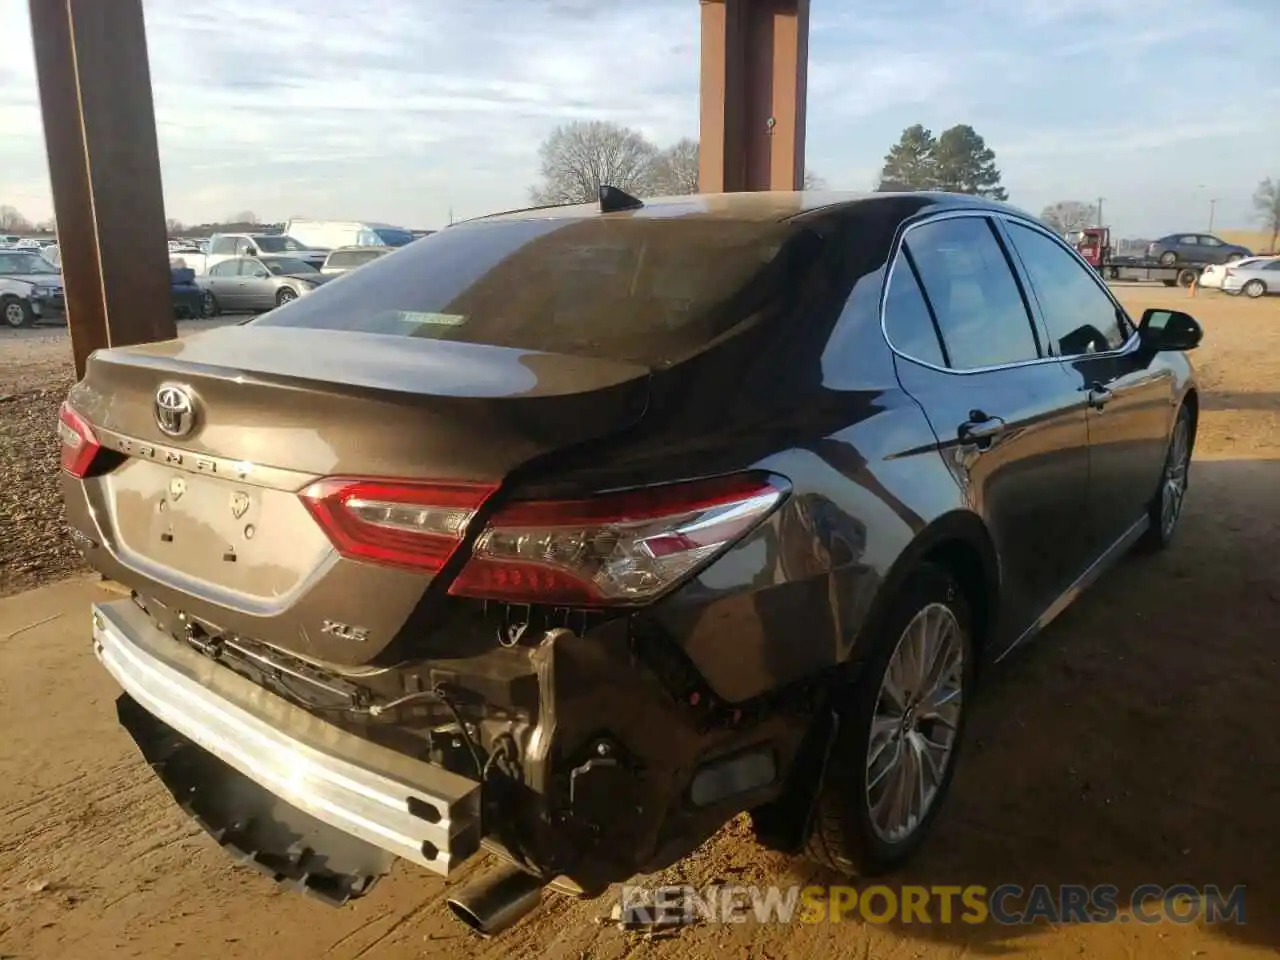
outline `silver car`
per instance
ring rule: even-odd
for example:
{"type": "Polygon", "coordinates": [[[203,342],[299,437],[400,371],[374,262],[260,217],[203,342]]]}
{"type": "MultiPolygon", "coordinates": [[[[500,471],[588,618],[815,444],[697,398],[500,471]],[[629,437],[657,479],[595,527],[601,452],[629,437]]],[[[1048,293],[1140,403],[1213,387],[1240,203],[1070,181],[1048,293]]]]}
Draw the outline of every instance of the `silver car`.
{"type": "Polygon", "coordinates": [[[266,311],[285,304],[305,295],[332,278],[322,274],[313,266],[293,256],[237,257],[217,262],[206,275],[196,277],[196,282],[205,290],[201,313],[207,317],[225,311],[266,311]]]}
{"type": "Polygon", "coordinates": [[[1228,268],[1222,282],[1222,291],[1229,294],[1243,294],[1254,299],[1269,294],[1280,294],[1280,258],[1247,263],[1244,267],[1237,264],[1228,268]]]}

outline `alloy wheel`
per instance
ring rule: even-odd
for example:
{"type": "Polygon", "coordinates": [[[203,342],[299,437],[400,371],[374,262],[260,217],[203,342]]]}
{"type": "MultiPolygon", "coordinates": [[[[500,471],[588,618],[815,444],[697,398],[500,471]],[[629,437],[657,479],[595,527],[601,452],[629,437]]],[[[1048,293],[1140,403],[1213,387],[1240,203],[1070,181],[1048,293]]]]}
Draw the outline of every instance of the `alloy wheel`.
{"type": "Polygon", "coordinates": [[[1186,417],[1180,417],[1176,427],[1172,441],[1162,490],[1161,509],[1161,527],[1165,537],[1171,536],[1180,516],[1187,486],[1190,455],[1190,429],[1186,417]]]}
{"type": "Polygon", "coordinates": [[[21,303],[13,301],[5,305],[4,315],[5,323],[11,327],[18,328],[25,326],[26,322],[26,314],[21,303]]]}
{"type": "Polygon", "coordinates": [[[866,802],[872,829],[881,840],[897,844],[907,839],[919,828],[936,799],[954,752],[963,702],[964,646],[960,626],[952,610],[943,603],[932,603],[921,609],[905,628],[884,672],[873,714],[866,761],[866,802]]]}
{"type": "Polygon", "coordinates": [[[297,293],[289,288],[282,288],[277,297],[277,302],[282,305],[297,299],[297,293]]]}

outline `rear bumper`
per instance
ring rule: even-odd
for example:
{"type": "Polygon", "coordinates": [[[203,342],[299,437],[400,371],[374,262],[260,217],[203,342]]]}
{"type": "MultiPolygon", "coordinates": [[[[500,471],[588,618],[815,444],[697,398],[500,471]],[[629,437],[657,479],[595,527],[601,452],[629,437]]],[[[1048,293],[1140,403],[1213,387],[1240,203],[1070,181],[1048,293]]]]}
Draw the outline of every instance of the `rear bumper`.
{"type": "Polygon", "coordinates": [[[480,784],[447,770],[400,754],[333,727],[167,636],[129,599],[93,605],[94,653],[125,691],[149,713],[280,799],[332,827],[445,877],[481,847],[480,784]]]}

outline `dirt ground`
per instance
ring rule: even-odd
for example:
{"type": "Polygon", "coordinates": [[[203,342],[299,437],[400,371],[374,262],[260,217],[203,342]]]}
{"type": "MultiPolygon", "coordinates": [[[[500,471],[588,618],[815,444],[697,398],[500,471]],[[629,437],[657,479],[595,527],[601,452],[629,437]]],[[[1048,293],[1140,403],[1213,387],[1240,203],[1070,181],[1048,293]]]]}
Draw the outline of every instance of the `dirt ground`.
{"type": "MultiPolygon", "coordinates": [[[[690,927],[667,939],[647,940],[604,922],[614,900],[575,903],[549,896],[545,908],[492,942],[474,940],[443,909],[444,883],[401,867],[364,900],[340,911],[276,890],[268,880],[230,863],[221,850],[184,820],[114,723],[114,685],[92,659],[86,638],[53,622],[89,588],[73,579],[49,591],[0,599],[0,609],[33,627],[0,640],[0,839],[0,957],[110,960],[117,957],[397,960],[407,958],[742,958],[753,960],[991,956],[1158,958],[1273,956],[1280,947],[1277,801],[1280,797],[1280,708],[1280,299],[1252,302],[1205,294],[1190,302],[1182,290],[1128,287],[1119,292],[1135,312],[1154,304],[1189,308],[1207,327],[1206,342],[1195,358],[1203,381],[1203,413],[1186,512],[1176,548],[1158,557],[1130,558],[1098,584],[1026,651],[995,671],[973,715],[954,789],[931,842],[900,882],[931,884],[1069,883],[1247,885],[1247,925],[1218,927],[1123,924],[1019,927],[939,925],[729,925],[690,927]]],[[[664,878],[693,884],[839,882],[756,846],[738,821],[664,878]]]]}

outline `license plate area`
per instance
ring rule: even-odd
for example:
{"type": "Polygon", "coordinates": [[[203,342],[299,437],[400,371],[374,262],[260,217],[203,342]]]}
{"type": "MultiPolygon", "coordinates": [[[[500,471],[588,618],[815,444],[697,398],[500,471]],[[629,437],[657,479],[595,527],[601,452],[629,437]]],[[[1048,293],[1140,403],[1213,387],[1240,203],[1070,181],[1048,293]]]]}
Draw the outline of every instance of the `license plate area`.
{"type": "Polygon", "coordinates": [[[332,547],[294,494],[183,471],[153,462],[131,459],[110,475],[109,483],[118,545],[125,554],[132,553],[192,578],[253,597],[278,597],[289,593],[325,559],[332,547]]]}

